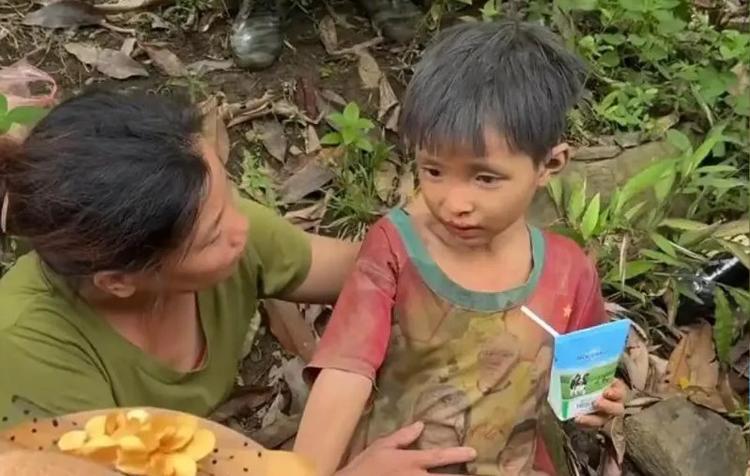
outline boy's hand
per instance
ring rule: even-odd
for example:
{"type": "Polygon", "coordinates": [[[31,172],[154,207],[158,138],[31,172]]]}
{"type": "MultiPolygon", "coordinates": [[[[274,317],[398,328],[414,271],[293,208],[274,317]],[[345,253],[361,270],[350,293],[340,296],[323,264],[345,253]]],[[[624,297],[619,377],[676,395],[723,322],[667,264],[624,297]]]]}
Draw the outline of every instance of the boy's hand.
{"type": "Polygon", "coordinates": [[[476,451],[471,448],[462,447],[421,450],[404,450],[420,436],[424,428],[423,423],[415,423],[375,442],[367,448],[343,469],[337,472],[334,476],[421,476],[428,475],[428,469],[472,461],[476,456],[476,451]]]}
{"type": "Polygon", "coordinates": [[[575,418],[575,422],[579,425],[590,428],[595,429],[601,428],[610,418],[623,415],[625,410],[624,404],[627,391],[627,387],[623,381],[617,378],[613,382],[594,403],[595,408],[598,410],[595,414],[581,415],[575,418]]]}

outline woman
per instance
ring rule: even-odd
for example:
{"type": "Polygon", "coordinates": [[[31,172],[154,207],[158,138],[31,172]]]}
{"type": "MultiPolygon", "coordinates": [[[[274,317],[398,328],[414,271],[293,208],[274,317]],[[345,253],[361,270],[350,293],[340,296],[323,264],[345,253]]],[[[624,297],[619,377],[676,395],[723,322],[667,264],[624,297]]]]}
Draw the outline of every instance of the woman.
{"type": "MultiPolygon", "coordinates": [[[[33,248],[0,279],[0,425],[10,424],[23,415],[20,404],[54,415],[115,406],[156,406],[206,416],[231,392],[248,324],[260,298],[273,297],[302,302],[333,302],[356,256],[357,245],[303,233],[263,207],[237,196],[215,151],[200,135],[201,117],[194,109],[156,96],[93,92],[68,100],[51,111],[20,146],[4,142],[0,151],[0,231],[21,237],[33,248]]],[[[472,457],[459,451],[415,452],[398,450],[418,437],[419,426],[405,429],[374,445],[349,467],[350,474],[380,474],[392,464],[391,474],[424,474],[424,468],[472,457]]]]}

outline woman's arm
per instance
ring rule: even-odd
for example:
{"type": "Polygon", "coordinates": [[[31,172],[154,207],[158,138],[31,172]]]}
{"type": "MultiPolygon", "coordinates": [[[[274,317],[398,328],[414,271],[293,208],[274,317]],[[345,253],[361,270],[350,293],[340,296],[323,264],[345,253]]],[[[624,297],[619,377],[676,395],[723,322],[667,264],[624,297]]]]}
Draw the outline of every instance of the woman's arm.
{"type": "Polygon", "coordinates": [[[342,288],[345,279],[353,267],[361,244],[306,233],[296,227],[273,211],[257,203],[243,199],[238,199],[237,203],[239,210],[249,219],[248,241],[245,260],[241,262],[252,267],[246,271],[249,276],[258,276],[258,282],[253,282],[254,286],[258,285],[259,297],[311,303],[331,303],[335,301],[342,288]]]}
{"type": "Polygon", "coordinates": [[[336,471],[346,450],[352,435],[368,400],[372,387],[372,382],[366,377],[350,372],[332,369],[323,369],[319,375],[313,387],[306,405],[295,444],[294,451],[306,456],[315,464],[318,476],[330,476],[336,471]]]}
{"type": "Polygon", "coordinates": [[[339,295],[345,280],[352,270],[361,245],[361,242],[350,242],[308,233],[311,249],[311,264],[308,274],[300,286],[281,298],[289,301],[311,303],[333,303],[339,295]]]}

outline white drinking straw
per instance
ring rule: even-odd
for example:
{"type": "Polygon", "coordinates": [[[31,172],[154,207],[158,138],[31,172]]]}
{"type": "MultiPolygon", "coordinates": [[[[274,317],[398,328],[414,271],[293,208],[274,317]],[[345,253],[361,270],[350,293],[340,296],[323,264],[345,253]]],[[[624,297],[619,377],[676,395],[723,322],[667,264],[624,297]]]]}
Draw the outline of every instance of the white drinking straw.
{"type": "Polygon", "coordinates": [[[556,331],[540,317],[530,309],[524,305],[520,308],[523,313],[532,320],[543,329],[547,332],[554,337],[560,336],[558,335],[560,334],[556,331]]]}

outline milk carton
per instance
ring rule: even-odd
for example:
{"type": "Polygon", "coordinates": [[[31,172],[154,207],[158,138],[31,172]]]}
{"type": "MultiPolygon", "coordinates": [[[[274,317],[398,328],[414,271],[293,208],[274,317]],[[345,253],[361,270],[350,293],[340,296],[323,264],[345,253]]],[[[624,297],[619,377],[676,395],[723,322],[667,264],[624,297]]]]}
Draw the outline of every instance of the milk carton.
{"type": "Polygon", "coordinates": [[[593,403],[613,381],[619,359],[624,350],[631,322],[626,318],[597,326],[565,334],[559,334],[531,310],[524,306],[520,309],[530,318],[554,337],[554,354],[548,396],[548,400],[554,412],[560,420],[567,420],[580,415],[594,412],[593,403]]]}

